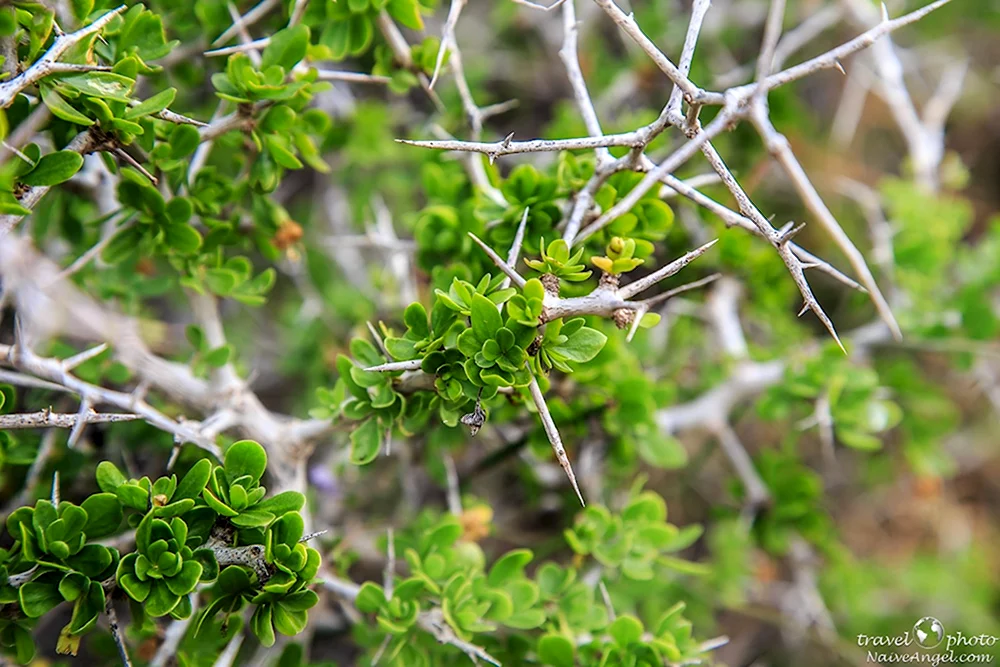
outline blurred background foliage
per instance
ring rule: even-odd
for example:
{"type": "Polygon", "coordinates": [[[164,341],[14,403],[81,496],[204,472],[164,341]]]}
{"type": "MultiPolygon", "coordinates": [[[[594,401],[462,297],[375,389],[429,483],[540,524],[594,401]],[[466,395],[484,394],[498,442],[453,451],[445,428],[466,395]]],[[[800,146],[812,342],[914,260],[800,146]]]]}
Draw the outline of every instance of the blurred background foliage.
{"type": "MultiPolygon", "coordinates": [[[[870,299],[819,272],[809,276],[819,299],[843,335],[848,354],[838,351],[812,315],[795,318],[802,298],[769,244],[679,197],[669,197],[670,220],[637,229],[656,249],[634,275],[646,273],[713,237],[721,242],[667,288],[716,272],[734,290],[749,361],[779,365],[779,379],[715,416],[748,452],[771,497],[755,507],[720,450],[714,425],[674,433],[662,428],[669,410],[726,385],[743,362],[721,343],[709,308],[722,284],[666,302],[658,326],[640,330],[629,344],[609,320],[587,319],[609,338],[602,352],[571,375],[552,372],[547,399],[589,501],[619,514],[645,490],[665,500],[672,526],[704,528],[673,555],[657,552],[648,577],[632,579],[611,556],[610,605],[651,627],[680,600],[699,638],[730,637],[710,658],[728,665],[865,664],[856,635],[901,635],[921,616],[938,617],[948,631],[1000,635],[1000,346],[1000,39],[1000,5],[994,0],[957,0],[895,36],[908,87],[919,109],[951,63],[969,61],[961,95],[947,123],[939,189],[930,192],[915,181],[905,141],[885,101],[871,90],[851,123],[845,87],[872,62],[862,54],[845,63],[849,75],[827,70],[770,94],[771,114],[842,226],[867,256],[905,334],[900,343],[878,334],[870,299]]],[[[399,68],[380,33],[376,3],[309,0],[302,22],[311,32],[307,62],[391,77],[391,83],[323,85],[274,132],[296,146],[305,168],[285,170],[238,131],[218,136],[192,191],[197,213],[229,225],[219,257],[246,257],[251,268],[240,281],[275,270],[246,293],[231,285],[208,289],[222,297],[230,359],[268,407],[292,414],[328,416],[339,354],[352,356],[351,338],[370,338],[366,321],[403,333],[402,311],[414,299],[427,304],[456,277],[475,283],[494,266],[466,235],[472,231],[505,255],[525,205],[530,207],[523,255],[535,259],[564,214],[564,204],[594,163],[588,152],[512,155],[481,165],[510,203],[505,209],[475,191],[459,155],[409,147],[394,140],[470,136],[448,61],[431,98],[419,82],[432,74],[447,6],[426,0],[393,14],[412,50],[413,68],[399,68]]],[[[392,454],[360,468],[349,461],[351,422],[341,418],[310,459],[308,495],[325,560],[345,579],[381,581],[386,527],[396,526],[398,551],[446,518],[446,457],[454,461],[464,496],[459,531],[443,546],[449,559],[474,546],[489,564],[510,549],[531,549],[530,577],[540,565],[579,568],[588,549],[566,536],[602,510],[579,511],[537,419],[518,396],[492,400],[489,420],[476,437],[433,416],[414,435],[393,435],[392,454]]],[[[561,18],[510,1],[466,5],[456,32],[466,75],[478,106],[517,101],[484,124],[483,140],[580,137],[587,134],[557,53],[563,40],[561,18]]],[[[81,288],[145,320],[155,351],[209,373],[220,357],[183,334],[190,317],[181,288],[196,270],[161,254],[122,249],[74,275],[81,288]]],[[[654,120],[672,86],[595,5],[579,0],[580,64],[606,133],[629,131],[654,120]]],[[[174,444],[169,436],[137,422],[92,428],[85,450],[64,448],[66,434],[0,433],[3,493],[16,499],[39,447],[55,447],[45,472],[60,471],[66,498],[85,493],[98,459],[124,460],[138,472],[162,470],[174,444]]],[[[228,60],[203,54],[233,20],[224,1],[150,2],[173,46],[138,86],[145,94],[176,87],[174,110],[199,119],[212,119],[218,104],[213,85],[228,60]]],[[[691,69],[691,79],[712,90],[750,80],[768,4],[762,0],[714,0],[691,69]]],[[[102,237],[101,204],[71,183],[43,199],[26,230],[48,255],[68,265],[102,237]]],[[[775,224],[811,218],[750,127],[741,125],[714,142],[754,202],[775,224]]],[[[383,636],[370,624],[356,625],[331,599],[314,612],[304,647],[314,663],[371,664],[383,636]]],[[[669,55],[678,54],[689,21],[688,0],[638,0],[630,6],[640,27],[669,55]]],[[[822,52],[863,31],[838,0],[789,2],[786,31],[824,10],[845,14],[789,58],[789,65],[822,52]]],[[[76,369],[80,377],[115,387],[129,384],[130,374],[106,352],[76,369]]],[[[818,225],[808,224],[795,242],[846,271],[847,261],[818,225]]],[[[41,402],[72,411],[57,394],[4,388],[3,413],[41,402]]],[[[534,664],[506,633],[476,639],[507,664],[534,664]]],[[[254,37],[273,34],[287,23],[292,3],[285,1],[250,28],[254,37]]],[[[463,664],[468,658],[425,637],[416,643],[435,664],[463,664]]],[[[646,152],[656,161],[684,139],[668,130],[646,152]]],[[[716,181],[698,189],[735,209],[725,187],[716,181]]],[[[74,132],[66,120],[51,125],[52,142],[62,145],[74,132]]],[[[22,98],[6,111],[14,129],[30,110],[22,98]]],[[[586,243],[587,266],[611,237],[599,234],[586,243]]],[[[102,635],[88,649],[109,661],[115,647],[102,635]]],[[[689,179],[709,170],[698,156],[676,175],[689,179]]],[[[300,647],[292,646],[279,664],[299,664],[300,647]]],[[[894,17],[921,3],[888,2],[894,17]]],[[[144,627],[141,646],[156,647],[156,632],[144,627]]],[[[76,349],[59,343],[46,353],[62,357],[76,349]]],[[[255,3],[233,4],[244,15],[255,3]]]]}

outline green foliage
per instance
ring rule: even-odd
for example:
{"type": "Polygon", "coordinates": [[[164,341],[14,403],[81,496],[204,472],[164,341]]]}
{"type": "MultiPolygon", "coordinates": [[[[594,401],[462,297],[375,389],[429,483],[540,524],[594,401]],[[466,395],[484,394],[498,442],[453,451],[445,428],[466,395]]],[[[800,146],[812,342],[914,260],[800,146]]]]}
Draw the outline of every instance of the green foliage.
{"type": "Polygon", "coordinates": [[[479,545],[462,539],[463,530],[455,518],[424,511],[395,544],[408,563],[409,577],[394,577],[391,595],[380,585],[367,581],[358,590],[355,605],[359,611],[375,620],[376,629],[363,640],[373,649],[385,642],[383,657],[390,665],[433,664],[437,650],[420,628],[420,620],[439,607],[446,625],[459,639],[490,647],[491,655],[505,664],[525,659],[529,646],[537,646],[537,655],[546,665],[576,665],[574,655],[597,664],[656,664],[693,659],[703,653],[697,641],[692,638],[692,624],[682,616],[683,603],[676,604],[664,613],[645,620],[625,612],[612,622],[599,595],[581,579],[589,566],[584,557],[592,554],[612,589],[617,578],[648,580],[653,567],[664,565],[661,575],[672,577],[690,576],[668,554],[693,542],[701,532],[696,526],[682,531],[664,521],[667,512],[661,497],[647,491],[633,499],[620,515],[612,515],[605,507],[593,506],[578,518],[575,529],[566,533],[567,542],[582,557],[567,568],[551,562],[542,563],[531,576],[526,570],[536,555],[529,549],[516,549],[503,554],[489,565],[479,545]],[[501,630],[520,639],[493,646],[487,636],[501,630]],[[602,529],[591,532],[596,516],[602,529]],[[583,534],[590,549],[580,546],[583,534]],[[621,545],[637,540],[631,549],[621,545]]]}
{"type": "MultiPolygon", "coordinates": [[[[173,620],[192,620],[177,650],[177,664],[208,667],[237,636],[245,643],[237,663],[283,636],[329,638],[307,630],[321,570],[331,584],[324,600],[356,594],[347,655],[360,664],[464,665],[470,645],[509,665],[594,666],[688,664],[712,660],[698,636],[721,634],[732,617],[760,612],[761,626],[777,623],[753,594],[799,586],[796,545],[816,547],[815,577],[840,635],[906,630],[916,613],[954,614],[966,630],[996,633],[996,554],[981,516],[960,521],[989,486],[989,381],[999,327],[1000,219],[990,216],[982,163],[962,165],[969,142],[950,135],[937,189],[911,179],[912,165],[898,164],[882,123],[862,122],[849,153],[877,205],[859,211],[802,158],[823,198],[868,260],[906,334],[900,344],[872,328],[870,299],[803,261],[816,295],[834,319],[851,356],[819,340],[810,317],[795,318],[802,299],[775,247],[665,189],[651,188],[627,210],[581,243],[562,241],[575,204],[587,202],[583,227],[622,202],[681,135],[666,131],[639,155],[629,146],[554,154],[499,155],[418,149],[393,140],[454,137],[485,142],[589,136],[547,32],[561,21],[507,1],[461,14],[458,39],[440,48],[447,3],[425,0],[320,0],[268,3],[243,28],[259,43],[249,49],[227,2],[131,3],[101,29],[58,56],[65,66],[26,87],[0,111],[0,208],[5,232],[46,253],[67,272],[63,281],[27,286],[4,275],[5,304],[23,320],[45,319],[35,353],[59,361],[78,354],[76,338],[109,340],[111,349],[65,371],[159,414],[129,423],[90,424],[68,439],[33,429],[0,431],[0,486],[11,496],[0,563],[0,649],[23,664],[48,651],[52,618],[64,619],[55,649],[100,663],[115,652],[99,618],[114,603],[128,603],[126,643],[141,647],[140,664],[173,620]],[[637,281],[685,251],[717,236],[713,252],[656,288],[663,293],[717,271],[742,288],[728,303],[723,289],[659,305],[625,339],[634,311],[616,306],[558,317],[560,303],[637,281]],[[569,510],[567,486],[551,472],[552,435],[538,419],[535,380],[588,496],[585,511],[569,510]],[[760,504],[717,451],[731,425],[769,496],[760,504]],[[347,582],[379,571],[367,546],[388,522],[396,529],[391,585],[347,582]],[[306,544],[306,494],[267,492],[291,473],[312,501],[312,518],[335,529],[317,549],[306,544]],[[490,493],[493,506],[467,496],[451,516],[428,508],[444,499],[454,462],[461,490],[490,493]],[[525,235],[513,266],[526,280],[509,282],[470,235],[508,258],[524,215],[525,235]],[[860,530],[856,497],[880,502],[874,540],[860,530]],[[185,438],[195,431],[226,453],[221,461],[193,456],[185,438]],[[900,506],[922,520],[914,543],[889,515],[900,506]],[[189,300],[219,301],[224,338],[189,300]],[[38,499],[40,483],[61,474],[64,500],[38,499]],[[99,304],[129,317],[79,326],[99,304]],[[361,88],[337,79],[355,72],[385,77],[361,88]],[[863,155],[874,146],[889,176],[876,177],[863,155]],[[41,309],[20,290],[52,291],[41,309]],[[267,453],[286,450],[295,452],[269,471],[267,453]],[[67,318],[55,307],[64,287],[72,297],[67,318]],[[182,380],[165,388],[153,380],[166,369],[182,380]],[[231,431],[274,438],[230,443],[231,431]],[[265,404],[275,419],[244,420],[265,404]]],[[[672,85],[586,15],[578,35],[580,67],[606,136],[656,121],[672,85]]],[[[12,1],[0,6],[5,83],[28,71],[59,38],[116,10],[104,0],[12,1]]],[[[778,224],[808,213],[768,168],[772,160],[753,132],[738,127],[712,139],[755,205],[778,224]]],[[[828,99],[821,80],[805,96],[794,86],[769,93],[770,116],[802,157],[817,149],[816,99],[828,99]]],[[[744,61],[758,52],[757,33],[723,15],[694,53],[692,81],[712,81],[720,51],[744,61]]],[[[635,6],[637,24],[666,52],[679,51],[689,4],[656,1],[635,6]]],[[[17,390],[0,384],[0,414],[73,412],[72,399],[37,381],[17,390]]],[[[795,242],[856,278],[854,260],[812,223],[795,242]]],[[[981,91],[962,98],[962,132],[988,134],[979,116],[992,107],[981,91]]],[[[953,11],[911,29],[957,36],[979,13],[953,11]]],[[[309,644],[287,644],[280,667],[309,666],[309,644]]],[[[729,189],[710,182],[698,191],[736,211],[729,189]]],[[[5,359],[10,382],[25,374],[12,347],[5,359]]],[[[806,11],[789,3],[785,30],[806,11]]],[[[803,662],[771,651],[760,662],[803,662]]],[[[256,3],[234,3],[244,18],[256,3]]],[[[700,110],[706,127],[716,108],[700,110]]]]}
{"type": "MultiPolygon", "coordinates": [[[[580,262],[584,252],[584,248],[580,248],[571,255],[569,245],[562,239],[556,239],[550,243],[542,253],[541,260],[534,260],[526,259],[525,263],[533,269],[541,273],[554,275],[559,278],[573,282],[585,280],[591,275],[580,262]]],[[[540,247],[545,248],[544,240],[540,243],[540,247]]]]}
{"type": "Polygon", "coordinates": [[[305,625],[306,611],[316,603],[316,594],[309,590],[320,564],[319,552],[301,543],[303,495],[289,491],[265,499],[266,490],[259,484],[268,460],[261,445],[245,439],[228,447],[223,467],[199,459],[178,482],[177,476],[128,480],[112,462],[104,461],[97,467],[96,478],[102,492],[88,496],[79,506],[67,501],[38,500],[34,507],[21,507],[7,517],[6,528],[14,543],[1,552],[0,574],[5,582],[0,590],[6,610],[2,644],[24,664],[34,655],[22,639],[34,620],[49,613],[64,602],[72,604],[72,617],[60,634],[60,651],[76,653],[82,636],[94,628],[109,596],[122,596],[131,601],[137,626],[147,617],[189,618],[193,612],[191,597],[199,583],[222,582],[220,567],[225,566],[226,577],[245,577],[240,604],[213,604],[200,615],[198,624],[238,612],[244,601],[257,605],[252,627],[262,642],[274,642],[274,629],[256,617],[271,619],[279,632],[294,634],[305,625]],[[122,555],[118,549],[96,541],[119,532],[124,522],[135,528],[134,550],[122,555]]]}

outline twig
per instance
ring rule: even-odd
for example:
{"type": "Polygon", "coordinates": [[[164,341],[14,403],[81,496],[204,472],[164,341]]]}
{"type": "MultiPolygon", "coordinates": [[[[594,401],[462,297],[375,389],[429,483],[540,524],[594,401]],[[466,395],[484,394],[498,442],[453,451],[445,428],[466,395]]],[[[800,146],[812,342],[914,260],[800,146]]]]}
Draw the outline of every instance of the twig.
{"type": "Polygon", "coordinates": [[[109,594],[106,601],[106,606],[105,610],[107,615],[112,636],[117,646],[122,663],[126,667],[132,667],[132,663],[129,656],[124,636],[119,625],[118,617],[113,602],[113,596],[109,594]]]}
{"type": "Polygon", "coordinates": [[[79,414],[59,413],[54,413],[49,410],[43,410],[32,413],[27,413],[0,415],[0,430],[30,429],[47,427],[68,428],[74,428],[80,421],[91,424],[96,423],[116,423],[142,419],[140,415],[124,413],[98,413],[89,408],[81,421],[79,414]]]}

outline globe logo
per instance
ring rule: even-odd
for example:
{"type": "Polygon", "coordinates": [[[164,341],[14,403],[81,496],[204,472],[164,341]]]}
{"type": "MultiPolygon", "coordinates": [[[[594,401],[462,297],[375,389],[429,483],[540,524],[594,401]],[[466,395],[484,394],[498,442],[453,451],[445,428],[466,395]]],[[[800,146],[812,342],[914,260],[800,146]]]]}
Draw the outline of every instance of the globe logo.
{"type": "Polygon", "coordinates": [[[916,622],[913,628],[914,634],[918,645],[925,649],[932,649],[937,647],[942,641],[945,635],[943,625],[936,618],[927,616],[922,618],[916,622]]]}

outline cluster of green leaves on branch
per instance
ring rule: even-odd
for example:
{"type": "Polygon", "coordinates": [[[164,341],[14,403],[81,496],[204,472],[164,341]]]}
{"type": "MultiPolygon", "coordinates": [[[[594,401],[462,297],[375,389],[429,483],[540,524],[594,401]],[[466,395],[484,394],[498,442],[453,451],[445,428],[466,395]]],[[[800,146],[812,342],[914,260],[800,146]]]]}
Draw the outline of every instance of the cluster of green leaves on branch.
{"type": "Polygon", "coordinates": [[[360,423],[352,433],[352,461],[363,465],[376,457],[384,434],[396,428],[409,435],[418,431],[433,414],[447,425],[456,426],[463,412],[471,412],[471,406],[494,400],[502,389],[506,393],[527,387],[534,372],[555,367],[567,373],[573,370],[570,364],[591,361],[600,351],[608,338],[598,330],[587,326],[584,318],[548,320],[541,329],[542,301],[546,295],[540,279],[528,280],[523,289],[501,288],[503,278],[486,275],[475,285],[455,277],[448,293],[439,290],[429,318],[424,306],[416,302],[407,308],[404,318],[407,330],[401,335],[383,324],[386,348],[396,361],[419,360],[420,371],[396,371],[366,370],[389,362],[371,343],[356,338],[350,347],[355,359],[342,356],[336,361],[341,376],[332,390],[319,390],[320,407],[313,411],[314,416],[341,417],[360,423]],[[414,372],[422,374],[429,382],[412,382],[414,372]]]}
{"type": "Polygon", "coordinates": [[[438,614],[459,640],[477,645],[502,664],[537,664],[567,667],[574,665],[659,665],[696,659],[704,654],[700,642],[693,638],[691,624],[682,614],[684,603],[668,599],[655,609],[643,608],[628,590],[637,582],[667,581],[701,573],[670,554],[690,544],[702,533],[698,526],[680,529],[666,521],[666,506],[662,498],[649,491],[632,496],[619,513],[600,506],[589,507],[566,533],[567,544],[579,555],[565,567],[549,560],[538,565],[530,577],[524,570],[535,557],[530,549],[514,549],[489,564],[481,546],[464,534],[458,518],[424,510],[395,541],[395,547],[405,558],[409,576],[396,577],[390,592],[372,581],[362,584],[355,601],[358,610],[374,619],[374,626],[357,626],[358,641],[375,653],[380,647],[386,665],[440,665],[452,655],[460,656],[458,648],[440,646],[426,631],[427,620],[438,614]],[[613,617],[591,581],[595,576],[605,583],[618,614],[613,617]]]}
{"type": "Polygon", "coordinates": [[[33,507],[21,507],[7,516],[6,528],[14,544],[0,551],[0,603],[4,607],[0,629],[0,645],[25,665],[36,652],[30,631],[36,621],[64,603],[72,605],[72,617],[59,636],[58,651],[76,655],[82,637],[93,628],[108,604],[122,597],[129,603],[134,626],[141,628],[157,617],[188,618],[194,613],[190,595],[200,586],[216,582],[203,593],[212,600],[198,618],[199,627],[208,620],[217,622],[239,613],[247,604],[256,605],[250,626],[264,645],[274,644],[276,632],[294,636],[305,626],[307,610],[319,600],[309,588],[320,566],[319,552],[302,543],[304,495],[288,491],[269,497],[260,482],[268,461],[262,446],[247,439],[228,446],[222,467],[203,457],[181,477],[128,479],[114,464],[106,461],[97,466],[97,483],[102,492],[90,495],[78,505],[68,501],[39,500],[33,507]],[[128,529],[134,530],[134,546],[124,552],[98,541],[128,529]]]}

